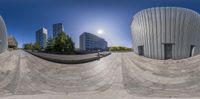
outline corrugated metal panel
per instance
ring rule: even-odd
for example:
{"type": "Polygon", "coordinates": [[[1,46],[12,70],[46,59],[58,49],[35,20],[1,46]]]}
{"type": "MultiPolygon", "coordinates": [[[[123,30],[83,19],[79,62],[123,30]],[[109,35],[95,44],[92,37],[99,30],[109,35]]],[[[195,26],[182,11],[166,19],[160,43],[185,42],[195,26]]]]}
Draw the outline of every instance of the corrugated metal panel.
{"type": "Polygon", "coordinates": [[[157,30],[156,17],[156,10],[154,9],[151,10],[152,14],[152,18],[153,26],[152,24],[153,28],[153,35],[152,33],[153,37],[153,46],[154,50],[153,48],[154,53],[154,57],[152,58],[157,58],[158,56],[158,49],[157,51],[158,47],[157,49],[158,43],[157,45],[158,41],[157,36],[157,32],[156,28],[157,30]]]}
{"type": "Polygon", "coordinates": [[[157,49],[157,57],[158,59],[162,59],[161,52],[161,43],[160,45],[161,41],[161,34],[160,36],[161,30],[161,21],[158,20],[161,20],[160,11],[157,7],[155,10],[156,10],[155,13],[156,11],[155,15],[156,14],[155,18],[156,16],[156,32],[157,38],[156,36],[157,40],[157,47],[156,45],[157,49]]]}
{"type": "MultiPolygon", "coordinates": [[[[183,49],[183,56],[184,58],[189,56],[190,52],[190,44],[187,42],[191,41],[189,39],[189,35],[193,35],[189,32],[191,31],[188,31],[189,23],[188,25],[189,21],[189,18],[187,18],[191,16],[190,15],[186,13],[185,14],[185,23],[184,21],[185,26],[184,30],[183,39],[184,43],[183,41],[183,47],[182,45],[183,49]]],[[[186,8],[186,10],[187,10],[187,9],[186,8]]]]}
{"type": "Polygon", "coordinates": [[[149,24],[148,13],[147,12],[149,11],[145,11],[146,19],[147,24],[146,22],[147,26],[146,24],[146,29],[147,33],[146,31],[147,36],[146,34],[147,39],[146,37],[147,41],[147,46],[146,44],[147,48],[147,53],[146,57],[150,57],[150,52],[151,54],[150,49],[150,37],[149,28],[149,24]]]}
{"type": "Polygon", "coordinates": [[[170,8],[168,7],[167,6],[166,10],[165,14],[166,12],[165,19],[166,19],[165,22],[166,22],[165,33],[166,41],[164,42],[168,43],[171,43],[170,37],[171,35],[170,30],[170,26],[174,24],[170,24],[171,19],[170,8]]]}
{"type": "Polygon", "coordinates": [[[160,43],[161,43],[160,47],[161,45],[161,52],[162,50],[161,54],[162,58],[160,59],[164,59],[164,47],[162,43],[166,42],[165,41],[165,22],[166,24],[165,19],[165,15],[166,17],[165,12],[165,8],[160,8],[161,14],[161,20],[158,21],[161,21],[161,28],[162,32],[161,30],[161,36],[162,38],[160,43]]]}
{"type": "Polygon", "coordinates": [[[182,36],[183,32],[182,30],[184,25],[183,23],[184,19],[184,14],[183,13],[185,12],[181,11],[179,12],[181,12],[180,15],[179,27],[178,38],[178,44],[177,42],[178,48],[178,54],[177,58],[181,58],[182,52],[182,45],[181,47],[183,40],[182,42],[182,38],[183,34],[182,36]]]}
{"type": "MultiPolygon", "coordinates": [[[[172,10],[174,9],[172,7],[171,9],[172,19],[171,20],[171,24],[174,24],[172,25],[171,26],[171,39],[172,37],[171,42],[174,42],[176,45],[175,40],[176,42],[175,38],[176,40],[176,25],[177,13],[177,9],[172,10]]],[[[172,48],[173,59],[174,57],[175,59],[176,53],[175,46],[176,46],[175,44],[172,48]]]]}
{"type": "Polygon", "coordinates": [[[147,24],[145,11],[143,11],[142,14],[144,18],[143,21],[144,25],[143,29],[144,27],[144,55],[147,56],[148,56],[148,43],[146,35],[147,37],[147,24]]]}
{"type": "Polygon", "coordinates": [[[152,30],[153,30],[152,17],[151,10],[150,8],[148,12],[149,18],[149,33],[150,37],[149,35],[150,39],[149,37],[150,41],[150,57],[153,58],[154,58],[154,53],[153,46],[154,48],[153,41],[153,35],[154,37],[152,30]]]}

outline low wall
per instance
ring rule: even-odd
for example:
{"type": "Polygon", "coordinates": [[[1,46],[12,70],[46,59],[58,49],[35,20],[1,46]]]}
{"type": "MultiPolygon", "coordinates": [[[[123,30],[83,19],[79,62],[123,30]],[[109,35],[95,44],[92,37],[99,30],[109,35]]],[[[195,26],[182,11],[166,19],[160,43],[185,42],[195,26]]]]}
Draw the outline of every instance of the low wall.
{"type": "Polygon", "coordinates": [[[40,58],[50,61],[58,63],[69,64],[77,64],[84,63],[92,61],[97,60],[103,57],[105,57],[111,54],[112,53],[107,52],[99,55],[101,56],[99,57],[97,53],[93,54],[79,55],[64,55],[52,54],[46,53],[36,52],[26,51],[29,53],[40,58]]]}

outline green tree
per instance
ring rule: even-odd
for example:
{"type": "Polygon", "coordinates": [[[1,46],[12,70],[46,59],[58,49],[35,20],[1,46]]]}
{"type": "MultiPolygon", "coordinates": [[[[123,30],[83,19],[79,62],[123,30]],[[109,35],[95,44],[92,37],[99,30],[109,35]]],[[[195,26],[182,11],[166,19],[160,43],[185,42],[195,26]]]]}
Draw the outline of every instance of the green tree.
{"type": "Polygon", "coordinates": [[[41,49],[39,43],[35,43],[33,46],[33,49],[36,50],[40,50],[41,49]]]}
{"type": "Polygon", "coordinates": [[[74,52],[75,49],[74,44],[72,40],[68,35],[67,37],[66,44],[65,51],[70,53],[74,52]]]}
{"type": "Polygon", "coordinates": [[[59,33],[55,39],[54,50],[57,52],[72,53],[73,53],[75,48],[74,49],[74,44],[71,38],[68,36],[63,32],[61,33],[59,33]]]}
{"type": "Polygon", "coordinates": [[[31,43],[27,43],[29,44],[24,44],[23,46],[25,51],[26,50],[33,50],[33,44],[31,43]]]}
{"type": "Polygon", "coordinates": [[[125,47],[121,46],[112,46],[114,47],[110,47],[109,50],[110,51],[116,51],[123,52],[128,51],[132,51],[132,49],[130,48],[125,47]]]}
{"type": "Polygon", "coordinates": [[[49,39],[48,37],[47,46],[45,49],[47,52],[53,52],[54,51],[55,39],[54,39],[50,37],[49,39]]]}
{"type": "Polygon", "coordinates": [[[67,38],[65,33],[63,32],[61,33],[59,33],[55,39],[55,47],[54,45],[55,51],[60,52],[64,52],[64,48],[66,47],[66,42],[67,38]]]}

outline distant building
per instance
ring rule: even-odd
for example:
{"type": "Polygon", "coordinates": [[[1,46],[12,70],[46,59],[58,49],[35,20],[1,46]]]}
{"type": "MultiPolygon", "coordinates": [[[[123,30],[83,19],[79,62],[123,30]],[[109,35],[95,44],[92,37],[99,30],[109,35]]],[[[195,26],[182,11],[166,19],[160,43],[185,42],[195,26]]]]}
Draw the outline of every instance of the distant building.
{"type": "Polygon", "coordinates": [[[47,36],[48,32],[46,28],[42,28],[37,31],[36,32],[36,43],[40,43],[39,44],[42,49],[46,47],[47,43],[47,39],[48,37],[47,36]]]}
{"type": "Polygon", "coordinates": [[[15,49],[18,47],[18,43],[14,36],[9,36],[8,39],[8,48],[15,49]]]}
{"type": "Polygon", "coordinates": [[[64,27],[62,23],[56,23],[58,24],[53,24],[53,37],[55,38],[59,33],[64,32],[64,27]]]}
{"type": "Polygon", "coordinates": [[[80,49],[86,51],[94,51],[101,50],[102,51],[107,50],[107,43],[104,39],[99,37],[95,35],[90,33],[84,32],[84,33],[80,35],[80,49]]]}

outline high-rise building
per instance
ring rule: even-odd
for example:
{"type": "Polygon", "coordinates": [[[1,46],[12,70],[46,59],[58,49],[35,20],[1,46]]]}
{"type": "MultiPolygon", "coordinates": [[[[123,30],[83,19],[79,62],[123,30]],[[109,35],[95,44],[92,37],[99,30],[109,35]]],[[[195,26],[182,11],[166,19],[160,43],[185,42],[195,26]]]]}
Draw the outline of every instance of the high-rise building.
{"type": "Polygon", "coordinates": [[[42,28],[37,31],[36,32],[36,43],[38,43],[43,50],[45,48],[47,44],[47,40],[48,36],[47,37],[48,32],[46,28],[42,28]]]}
{"type": "Polygon", "coordinates": [[[62,23],[56,23],[58,24],[53,24],[53,37],[55,38],[59,33],[64,32],[64,27],[62,23]]]}
{"type": "Polygon", "coordinates": [[[99,37],[95,35],[90,33],[84,32],[84,33],[80,35],[80,49],[86,51],[95,51],[99,50],[103,51],[107,50],[107,43],[104,39],[99,37]]]}

